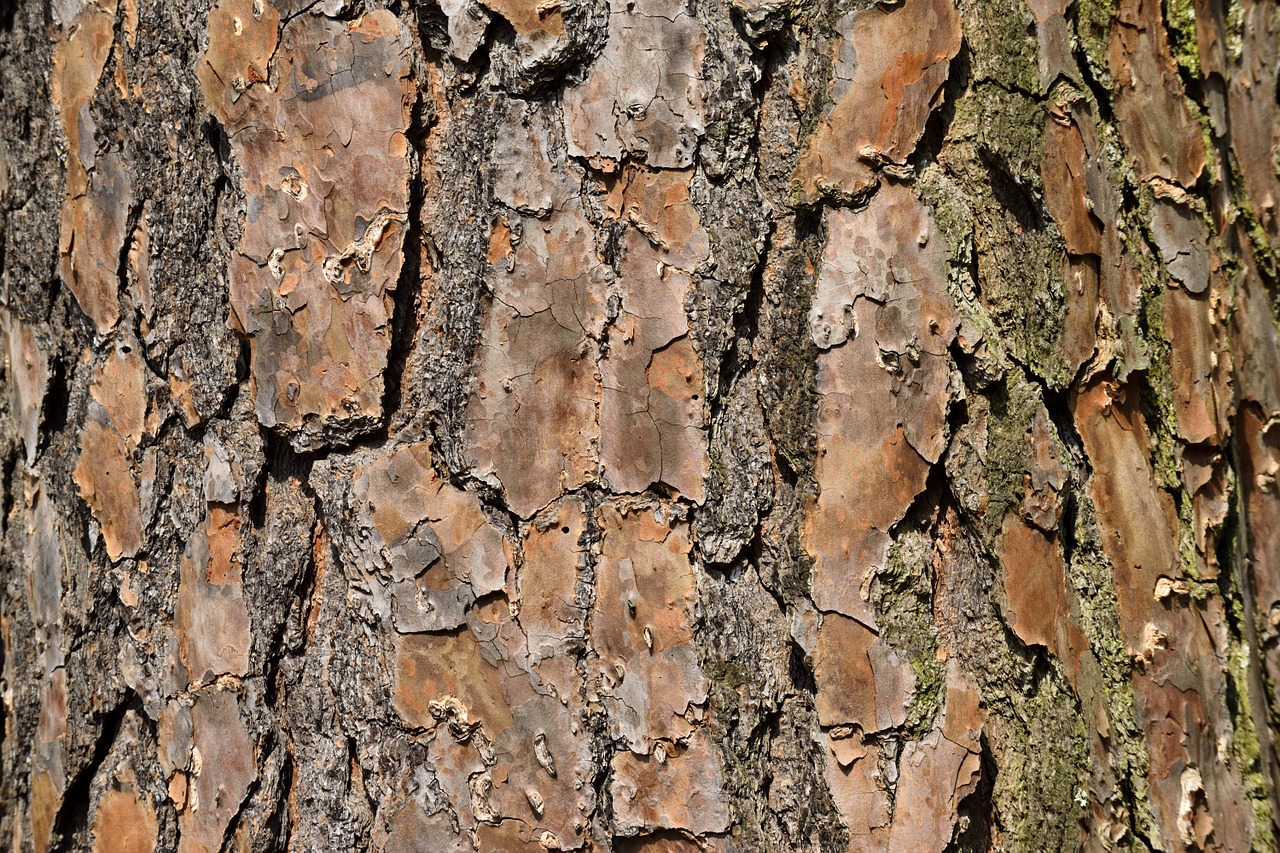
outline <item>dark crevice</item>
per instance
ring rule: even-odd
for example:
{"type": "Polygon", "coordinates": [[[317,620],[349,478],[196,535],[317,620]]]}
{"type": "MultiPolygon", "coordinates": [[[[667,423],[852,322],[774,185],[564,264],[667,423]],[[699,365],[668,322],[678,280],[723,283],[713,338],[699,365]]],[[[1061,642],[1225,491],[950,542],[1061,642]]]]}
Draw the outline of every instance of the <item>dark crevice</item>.
{"type": "Polygon", "coordinates": [[[100,715],[100,728],[90,760],[79,769],[67,785],[53,823],[50,840],[57,842],[50,850],[65,853],[78,848],[88,827],[91,787],[95,777],[108,756],[117,738],[126,714],[132,710],[145,717],[140,696],[130,690],[125,695],[122,700],[104,715],[100,715]]]}
{"type": "Polygon", "coordinates": [[[942,103],[930,112],[922,135],[909,161],[917,175],[927,164],[936,163],[945,144],[959,104],[971,86],[972,80],[972,62],[968,42],[962,41],[958,52],[950,64],[947,79],[941,91],[942,103]]]}
{"type": "Polygon", "coordinates": [[[44,400],[43,425],[41,431],[41,442],[46,448],[51,440],[66,428],[69,414],[70,394],[69,380],[65,360],[60,357],[52,357],[49,363],[49,378],[44,400]]]}
{"type": "Polygon", "coordinates": [[[974,791],[962,800],[957,807],[959,832],[946,849],[946,853],[985,853],[993,848],[993,837],[998,824],[994,805],[995,782],[999,774],[999,767],[985,731],[980,737],[980,770],[978,784],[974,791]]]}
{"type": "Polygon", "coordinates": [[[382,406],[385,429],[394,429],[402,402],[402,385],[408,362],[418,335],[418,314],[423,272],[421,262],[424,252],[423,222],[425,214],[425,189],[424,172],[427,167],[427,139],[432,123],[425,97],[419,96],[414,102],[410,124],[409,146],[415,153],[416,166],[411,179],[406,231],[403,241],[403,262],[399,281],[393,295],[393,306],[387,364],[383,377],[384,384],[382,406]]]}

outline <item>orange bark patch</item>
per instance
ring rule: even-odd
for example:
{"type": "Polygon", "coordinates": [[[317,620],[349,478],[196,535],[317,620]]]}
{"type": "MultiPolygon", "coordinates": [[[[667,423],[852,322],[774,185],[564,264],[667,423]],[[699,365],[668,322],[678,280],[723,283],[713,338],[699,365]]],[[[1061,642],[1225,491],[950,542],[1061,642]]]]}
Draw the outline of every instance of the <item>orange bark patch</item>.
{"type": "Polygon", "coordinates": [[[555,213],[548,220],[522,219],[523,237],[509,265],[499,262],[489,272],[495,298],[490,308],[477,368],[477,381],[468,409],[468,441],[478,476],[495,476],[503,486],[509,505],[519,516],[528,517],[560,496],[562,490],[576,489],[590,480],[597,467],[593,445],[596,423],[598,337],[603,323],[604,288],[591,227],[578,210],[555,213]]]}
{"type": "Polygon", "coordinates": [[[655,741],[686,738],[693,729],[687,717],[693,707],[705,703],[709,685],[699,666],[697,652],[692,642],[691,609],[697,592],[690,556],[691,544],[687,525],[656,518],[652,507],[630,508],[609,504],[599,509],[603,537],[592,620],[592,638],[599,657],[593,664],[610,714],[610,725],[627,746],[639,753],[648,753],[655,741]]]}
{"type": "Polygon", "coordinates": [[[872,166],[879,162],[905,163],[923,132],[929,113],[938,105],[941,88],[949,73],[949,63],[959,51],[961,40],[960,19],[952,0],[909,0],[893,7],[878,5],[846,15],[837,26],[843,37],[835,49],[835,65],[830,93],[832,104],[803,152],[796,176],[810,200],[825,192],[853,197],[877,183],[872,166]]]}
{"type": "Polygon", "coordinates": [[[814,674],[817,693],[815,702],[819,721],[823,726],[856,725],[866,734],[902,725],[914,690],[915,678],[907,657],[889,647],[870,630],[856,620],[836,614],[828,614],[823,617],[814,654],[814,674]]]}
{"type": "Polygon", "coordinates": [[[210,519],[194,532],[181,559],[178,597],[175,606],[175,628],[178,635],[180,653],[190,675],[196,681],[206,682],[219,675],[245,676],[248,672],[251,641],[249,616],[243,593],[238,555],[238,520],[229,520],[219,511],[218,520],[210,519]]]}
{"type": "Polygon", "coordinates": [[[660,829],[683,829],[696,834],[722,832],[729,827],[730,813],[721,793],[723,782],[719,759],[709,735],[699,729],[689,737],[687,747],[677,752],[656,756],[638,756],[629,751],[620,752],[613,760],[610,788],[614,809],[615,826],[620,833],[629,835],[660,829]]]}
{"type": "Polygon", "coordinates": [[[220,689],[199,692],[190,711],[193,753],[200,758],[195,764],[186,809],[179,814],[179,853],[196,853],[221,848],[227,826],[239,810],[250,785],[256,777],[254,750],[238,707],[235,695],[220,689]]]}
{"type": "Polygon", "coordinates": [[[820,491],[805,520],[804,548],[815,558],[813,598],[820,609],[844,613],[874,627],[870,603],[869,578],[885,559],[889,532],[924,487],[930,464],[941,456],[949,437],[946,422],[950,363],[947,351],[958,327],[937,247],[941,240],[933,221],[908,188],[889,185],[882,188],[863,213],[840,210],[828,213],[828,239],[810,317],[810,333],[821,352],[817,374],[817,458],[814,472],[820,491]]]}
{"type": "Polygon", "coordinates": [[[491,738],[514,724],[503,690],[501,674],[481,655],[480,647],[468,629],[462,628],[450,633],[405,635],[396,639],[396,690],[394,704],[401,717],[412,726],[431,729],[441,724],[460,726],[479,724],[485,726],[491,738]]]}
{"type": "Polygon", "coordinates": [[[1230,403],[1227,388],[1230,357],[1214,323],[1210,300],[1204,296],[1195,296],[1180,288],[1165,291],[1164,327],[1170,346],[1170,370],[1174,385],[1173,401],[1179,434],[1188,444],[1203,443],[1222,446],[1229,428],[1227,420],[1230,403]]]}
{"type": "Polygon", "coordinates": [[[1026,644],[1044,646],[1062,662],[1069,682],[1075,687],[1079,686],[1079,669],[1082,657],[1089,651],[1088,641],[1080,628],[1072,606],[1072,596],[1066,585],[1066,571],[1056,538],[1032,527],[1011,511],[1005,517],[997,548],[1003,569],[1007,604],[1006,618],[1014,633],[1026,644]]]}
{"type": "Polygon", "coordinates": [[[97,157],[97,143],[88,106],[97,88],[113,44],[114,3],[109,11],[96,4],[86,4],[78,13],[67,33],[55,47],[50,81],[52,98],[67,142],[66,177],[66,198],[63,204],[59,240],[61,277],[100,334],[106,334],[119,320],[117,261],[124,244],[128,211],[132,203],[131,183],[122,159],[115,153],[97,157]]]}
{"type": "Polygon", "coordinates": [[[595,800],[588,783],[593,765],[576,692],[556,691],[549,696],[539,683],[541,668],[530,664],[524,654],[523,636],[504,599],[499,598],[472,612],[475,618],[469,626],[447,634],[419,634],[397,637],[395,707],[407,724],[427,730],[440,784],[452,803],[463,831],[487,832],[481,826],[501,822],[501,831],[487,837],[521,845],[538,842],[549,832],[565,850],[578,847],[584,830],[582,818],[595,800]]]}
{"type": "Polygon", "coordinates": [[[1114,105],[1122,136],[1143,180],[1159,177],[1190,188],[1195,182],[1205,165],[1205,149],[1199,126],[1187,108],[1183,86],[1171,54],[1162,17],[1161,4],[1152,0],[1123,0],[1118,7],[1107,51],[1107,61],[1115,82],[1116,95],[1114,105]]]}
{"type": "Polygon", "coordinates": [[[98,804],[92,824],[93,844],[93,853],[153,853],[157,842],[158,824],[154,809],[132,791],[113,789],[104,794],[98,804]]]}
{"type": "Polygon", "coordinates": [[[33,466],[38,451],[41,411],[50,376],[47,355],[40,347],[32,328],[19,320],[11,311],[5,310],[0,313],[0,331],[3,335],[7,359],[8,391],[11,412],[18,421],[19,430],[25,445],[27,464],[33,466]]]}
{"type": "Polygon", "coordinates": [[[632,230],[624,237],[625,255],[621,265],[623,294],[621,314],[610,337],[610,356],[600,365],[603,385],[600,418],[600,453],[610,484],[619,492],[639,492],[661,481],[699,504],[705,496],[705,478],[709,465],[702,384],[701,360],[686,337],[689,327],[683,304],[692,283],[687,275],[660,263],[664,258],[639,231],[632,230]]]}
{"type": "Polygon", "coordinates": [[[142,544],[141,500],[131,464],[131,455],[127,444],[114,427],[108,423],[104,412],[91,410],[90,415],[80,435],[80,454],[73,476],[80,494],[98,521],[108,556],[113,560],[136,555],[142,544]]]}
{"type": "Polygon", "coordinates": [[[510,22],[518,35],[544,34],[548,36],[558,36],[564,33],[563,16],[558,6],[546,3],[545,0],[485,0],[484,5],[510,22]]]}
{"type": "Polygon", "coordinates": [[[96,374],[90,392],[92,399],[104,408],[116,430],[126,441],[131,448],[139,446],[145,429],[148,400],[145,384],[146,366],[133,347],[127,344],[122,344],[113,350],[96,374]]]}
{"type": "Polygon", "coordinates": [[[1149,446],[1145,423],[1137,409],[1136,391],[1105,380],[1095,380],[1074,396],[1075,419],[1093,468],[1091,492],[1100,516],[1100,526],[1104,547],[1115,571],[1121,633],[1131,652],[1136,653],[1142,641],[1142,628],[1159,576],[1176,576],[1177,517],[1169,495],[1156,487],[1149,459],[1149,446]]]}

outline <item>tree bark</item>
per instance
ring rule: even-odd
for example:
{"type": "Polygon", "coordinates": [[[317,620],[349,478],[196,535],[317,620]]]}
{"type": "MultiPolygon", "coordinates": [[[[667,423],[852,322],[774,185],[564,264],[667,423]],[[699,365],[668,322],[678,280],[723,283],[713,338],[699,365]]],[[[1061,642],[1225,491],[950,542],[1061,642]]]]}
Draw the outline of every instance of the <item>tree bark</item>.
{"type": "Polygon", "coordinates": [[[870,851],[1270,851],[1276,848],[1280,662],[1279,5],[1265,0],[899,0],[805,3],[771,0],[55,0],[0,4],[0,320],[6,392],[1,395],[0,849],[19,851],[870,851]]]}

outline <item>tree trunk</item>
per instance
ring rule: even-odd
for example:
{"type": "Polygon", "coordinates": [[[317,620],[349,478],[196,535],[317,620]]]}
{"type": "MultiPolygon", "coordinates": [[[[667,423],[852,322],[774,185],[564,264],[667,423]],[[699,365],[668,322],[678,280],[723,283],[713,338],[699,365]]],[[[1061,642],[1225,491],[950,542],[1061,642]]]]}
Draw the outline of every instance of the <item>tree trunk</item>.
{"type": "Polygon", "coordinates": [[[0,849],[19,851],[823,851],[1276,851],[1280,661],[1280,218],[1279,5],[1268,0],[923,0],[440,0],[9,0],[0,4],[0,332],[3,336],[0,849]]]}

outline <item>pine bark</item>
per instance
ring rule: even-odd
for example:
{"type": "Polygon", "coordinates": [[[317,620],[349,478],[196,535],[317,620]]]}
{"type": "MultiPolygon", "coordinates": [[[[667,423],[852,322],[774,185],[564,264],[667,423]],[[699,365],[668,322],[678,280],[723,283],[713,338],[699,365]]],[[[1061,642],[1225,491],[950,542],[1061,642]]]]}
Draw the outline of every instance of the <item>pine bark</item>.
{"type": "Polygon", "coordinates": [[[18,851],[813,851],[1277,850],[1280,698],[1280,159],[1280,7],[1272,0],[440,0],[55,0],[0,4],[0,314],[5,392],[0,395],[0,849],[18,851]]]}

